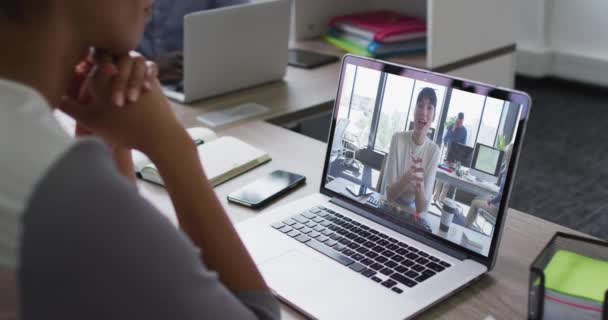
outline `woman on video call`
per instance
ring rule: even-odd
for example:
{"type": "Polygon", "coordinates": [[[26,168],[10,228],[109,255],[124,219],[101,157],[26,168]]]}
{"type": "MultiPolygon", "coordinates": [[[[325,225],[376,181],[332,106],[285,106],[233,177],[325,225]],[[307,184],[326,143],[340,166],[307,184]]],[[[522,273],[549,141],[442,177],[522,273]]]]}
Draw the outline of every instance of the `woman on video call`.
{"type": "Polygon", "coordinates": [[[388,201],[413,208],[419,213],[426,211],[431,198],[439,157],[439,147],[426,136],[428,130],[435,118],[437,98],[433,89],[428,87],[421,90],[417,97],[414,115],[414,130],[409,132],[398,132],[393,135],[385,163],[384,171],[381,188],[381,192],[388,201]]]}

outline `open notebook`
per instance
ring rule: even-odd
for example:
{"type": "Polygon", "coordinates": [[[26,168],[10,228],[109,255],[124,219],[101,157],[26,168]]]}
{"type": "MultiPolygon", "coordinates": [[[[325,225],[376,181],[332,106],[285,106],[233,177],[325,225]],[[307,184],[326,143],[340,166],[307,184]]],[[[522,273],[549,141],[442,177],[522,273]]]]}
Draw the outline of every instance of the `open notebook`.
{"type": "MultiPolygon", "coordinates": [[[[214,132],[205,128],[198,127],[188,129],[188,132],[198,146],[197,148],[201,159],[202,165],[209,180],[212,185],[216,186],[271,160],[271,158],[267,153],[244,142],[236,138],[228,136],[218,138],[214,132]]],[[[163,185],[162,180],[156,168],[146,156],[139,152],[133,151],[133,158],[137,177],[156,184],[163,185]]],[[[179,159],[176,159],[175,165],[179,165],[179,159]]]]}

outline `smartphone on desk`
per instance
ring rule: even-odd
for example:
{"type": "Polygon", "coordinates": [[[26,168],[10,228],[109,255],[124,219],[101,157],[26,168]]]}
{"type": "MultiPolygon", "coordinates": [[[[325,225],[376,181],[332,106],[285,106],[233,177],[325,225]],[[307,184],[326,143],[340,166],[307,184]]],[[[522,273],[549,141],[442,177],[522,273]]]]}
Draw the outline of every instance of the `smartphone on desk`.
{"type": "Polygon", "coordinates": [[[301,185],[305,182],[306,178],[301,175],[281,170],[277,170],[243,187],[228,195],[227,200],[230,202],[251,208],[256,209],[262,208],[274,200],[301,185]]]}
{"type": "Polygon", "coordinates": [[[315,52],[299,49],[289,49],[288,64],[291,66],[308,69],[311,69],[339,61],[337,57],[315,52]]]}

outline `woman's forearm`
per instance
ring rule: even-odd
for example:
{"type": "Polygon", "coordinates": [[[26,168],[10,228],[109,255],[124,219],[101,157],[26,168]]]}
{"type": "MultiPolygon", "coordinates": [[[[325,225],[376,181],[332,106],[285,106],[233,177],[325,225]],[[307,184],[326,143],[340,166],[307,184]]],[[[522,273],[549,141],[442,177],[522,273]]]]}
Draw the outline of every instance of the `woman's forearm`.
{"type": "Polygon", "coordinates": [[[209,268],[218,272],[220,279],[230,290],[237,291],[268,290],[253,261],[244,247],[233,226],[216,196],[213,189],[204,174],[196,148],[189,136],[184,131],[182,136],[174,138],[167,148],[149,156],[157,167],[174,204],[180,226],[188,235],[195,245],[201,248],[204,262],[209,268]],[[174,160],[179,158],[179,163],[174,160]]]}

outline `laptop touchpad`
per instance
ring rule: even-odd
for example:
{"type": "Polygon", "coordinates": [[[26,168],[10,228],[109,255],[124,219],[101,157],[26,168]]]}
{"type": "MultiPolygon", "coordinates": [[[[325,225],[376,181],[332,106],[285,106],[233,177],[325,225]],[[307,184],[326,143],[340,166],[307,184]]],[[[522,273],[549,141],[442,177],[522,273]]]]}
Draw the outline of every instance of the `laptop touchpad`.
{"type": "Polygon", "coordinates": [[[319,293],[321,288],[328,290],[323,284],[336,277],[335,269],[328,265],[319,261],[314,258],[296,250],[292,250],[280,256],[264,262],[260,267],[262,274],[269,283],[270,287],[283,297],[289,300],[298,297],[298,302],[304,296],[310,298],[315,297],[310,293],[314,292],[319,293]]]}

